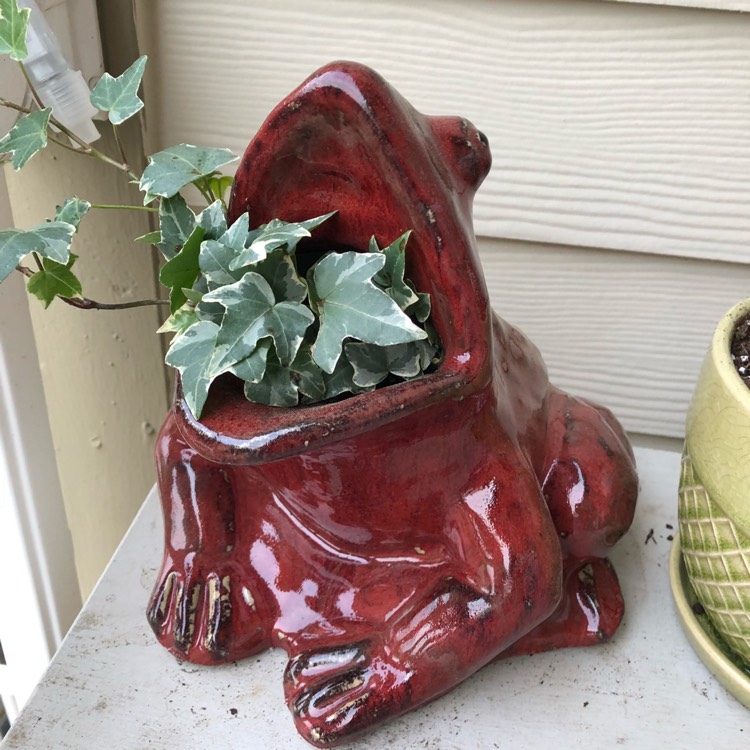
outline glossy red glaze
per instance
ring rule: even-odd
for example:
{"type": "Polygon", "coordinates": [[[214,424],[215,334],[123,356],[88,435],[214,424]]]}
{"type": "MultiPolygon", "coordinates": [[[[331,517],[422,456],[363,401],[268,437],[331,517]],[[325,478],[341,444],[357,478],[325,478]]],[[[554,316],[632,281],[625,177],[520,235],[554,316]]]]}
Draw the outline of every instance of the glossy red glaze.
{"type": "Polygon", "coordinates": [[[286,649],[290,658],[284,678],[286,697],[300,733],[316,746],[330,745],[435,698],[498,656],[597,643],[609,638],[620,623],[624,606],[616,577],[604,555],[631,523],[638,486],[631,451],[621,428],[609,412],[551,387],[537,349],[518,331],[492,314],[477,254],[471,219],[471,200],[491,164],[486,139],[464,119],[423,117],[371,70],[351,63],[334,63],[316,73],[276,108],[247,149],[239,168],[230,207],[230,219],[249,209],[253,225],[275,217],[296,221],[336,209],[339,213],[315,232],[320,240],[365,249],[373,232],[382,245],[411,228],[408,276],[432,295],[433,318],[446,350],[445,361],[434,375],[330,404],[284,410],[245,402],[237,382],[227,377],[214,385],[202,420],[195,422],[180,397],[162,427],[156,450],[166,534],[165,558],[148,613],[159,641],[179,657],[204,665],[238,659],[272,646],[286,649]]]}

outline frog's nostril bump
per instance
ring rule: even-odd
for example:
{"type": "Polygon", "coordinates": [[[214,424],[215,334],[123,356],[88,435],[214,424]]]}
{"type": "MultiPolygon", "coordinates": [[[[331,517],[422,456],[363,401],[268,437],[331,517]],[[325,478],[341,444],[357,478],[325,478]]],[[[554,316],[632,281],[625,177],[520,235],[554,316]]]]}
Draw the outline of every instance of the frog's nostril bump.
{"type": "Polygon", "coordinates": [[[481,131],[477,130],[477,135],[480,142],[485,146],[489,146],[489,144],[487,136],[481,131]]]}

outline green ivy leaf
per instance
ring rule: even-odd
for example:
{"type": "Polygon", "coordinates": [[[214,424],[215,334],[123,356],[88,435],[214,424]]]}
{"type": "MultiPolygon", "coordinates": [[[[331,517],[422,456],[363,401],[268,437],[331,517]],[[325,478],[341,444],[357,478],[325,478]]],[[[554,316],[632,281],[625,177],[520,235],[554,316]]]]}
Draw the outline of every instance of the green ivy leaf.
{"type": "Polygon", "coordinates": [[[75,227],[67,223],[66,222],[47,222],[31,230],[26,231],[14,229],[0,230],[0,282],[4,280],[15,268],[24,256],[32,252],[36,252],[64,264],[68,262],[70,255],[70,248],[75,227]]]}
{"type": "Polygon", "coordinates": [[[217,173],[216,175],[211,175],[206,178],[207,185],[212,195],[223,203],[225,203],[224,197],[226,192],[232,185],[234,181],[233,177],[222,175],[217,173]]]}
{"type": "Polygon", "coordinates": [[[384,380],[390,374],[406,379],[414,378],[422,373],[422,352],[419,346],[423,341],[414,341],[405,343],[382,347],[358,342],[347,342],[345,346],[346,356],[354,369],[353,382],[360,387],[368,387],[375,386],[384,380]]]}
{"type": "Polygon", "coordinates": [[[281,364],[285,366],[292,362],[302,342],[306,330],[314,321],[314,316],[310,310],[299,303],[286,301],[277,304],[270,286],[258,273],[248,272],[238,282],[223,287],[204,295],[201,305],[208,303],[218,303],[226,308],[217,345],[217,351],[212,364],[212,371],[218,375],[251,354],[260,339],[269,336],[274,340],[276,353],[281,364]]]}
{"type": "Polygon", "coordinates": [[[159,212],[160,238],[157,243],[158,249],[167,260],[171,259],[183,246],[196,226],[197,221],[193,212],[189,207],[181,194],[178,193],[169,198],[165,198],[160,201],[159,212]]]}
{"type": "Polygon", "coordinates": [[[329,373],[323,372],[326,391],[325,392],[325,399],[331,399],[344,393],[349,393],[358,394],[372,391],[373,387],[359,387],[354,382],[354,370],[351,364],[345,356],[341,356],[336,363],[333,373],[329,373]]]}
{"type": "Polygon", "coordinates": [[[281,365],[273,352],[269,352],[264,373],[262,379],[256,383],[246,382],[244,389],[246,398],[254,402],[279,407],[292,407],[298,404],[298,391],[293,381],[290,369],[281,365]]]}
{"type": "Polygon", "coordinates": [[[196,419],[200,418],[210,385],[214,378],[209,372],[209,364],[216,345],[219,327],[210,321],[199,321],[174,338],[165,358],[166,363],[180,371],[184,396],[187,404],[196,419]]]}
{"type": "Polygon", "coordinates": [[[288,255],[283,248],[277,248],[268,254],[266,258],[257,264],[253,269],[267,280],[274,293],[276,300],[280,302],[285,300],[303,302],[307,295],[307,284],[299,275],[292,256],[288,255]]]}
{"type": "Polygon", "coordinates": [[[88,201],[80,199],[74,196],[73,198],[66,199],[62,205],[56,207],[55,221],[60,222],[64,222],[71,225],[77,229],[82,218],[92,206],[88,201]]]}
{"type": "Polygon", "coordinates": [[[156,333],[168,333],[170,332],[181,333],[194,324],[200,321],[195,308],[192,304],[185,304],[170,315],[164,323],[157,329],[156,333]]]}
{"type": "Polygon", "coordinates": [[[305,403],[313,403],[324,399],[326,395],[326,389],[324,373],[312,358],[311,344],[305,343],[300,348],[290,368],[292,375],[292,379],[300,393],[304,396],[305,403]]]}
{"type": "Polygon", "coordinates": [[[144,205],[150,203],[157,196],[168,198],[174,196],[185,186],[209,174],[216,169],[238,159],[228,149],[202,148],[186,144],[180,144],[150,156],[148,165],[144,171],[139,183],[140,189],[146,193],[144,205]]]}
{"type": "Polygon", "coordinates": [[[232,366],[229,371],[239,378],[247,383],[259,383],[262,379],[266,369],[266,365],[271,344],[271,339],[262,339],[257,345],[251,354],[246,358],[232,366]]]}
{"type": "Polygon", "coordinates": [[[114,77],[105,72],[96,84],[90,94],[90,100],[93,106],[100,110],[108,113],[108,118],[112,124],[118,125],[125,121],[142,109],[144,104],[137,94],[144,72],[147,58],[145,55],[140,57],[126,70],[119,77],[114,77]]]}
{"type": "Polygon", "coordinates": [[[229,267],[231,262],[245,247],[248,235],[249,225],[249,218],[247,212],[239,217],[232,226],[228,229],[216,240],[205,240],[201,245],[199,261],[201,270],[207,279],[211,289],[234,283],[244,275],[244,269],[233,270],[229,267]]]}
{"type": "Polygon", "coordinates": [[[0,54],[8,54],[14,60],[19,62],[25,59],[27,55],[26,38],[30,12],[28,8],[19,8],[16,0],[0,0],[0,54]]]}
{"type": "Polygon", "coordinates": [[[325,372],[332,373],[341,354],[344,339],[350,337],[368,343],[384,346],[427,338],[427,333],[418,328],[388,295],[373,284],[372,277],[385,266],[386,259],[383,254],[349,252],[333,253],[323,257],[313,268],[312,276],[315,292],[317,310],[320,316],[320,330],[313,348],[313,359],[325,372]]]}
{"type": "Polygon", "coordinates": [[[46,309],[57,296],[75,298],[83,296],[81,282],[70,269],[70,268],[78,257],[71,253],[67,264],[61,264],[49,258],[43,258],[43,269],[37,272],[29,278],[27,285],[28,292],[33,294],[43,302],[46,309]]]}
{"type": "Polygon", "coordinates": [[[161,268],[160,275],[160,280],[163,285],[170,289],[170,308],[172,313],[179,309],[187,299],[183,288],[191,288],[200,274],[199,260],[200,245],[206,232],[201,226],[196,226],[180,251],[161,268]]]}
{"type": "Polygon", "coordinates": [[[135,238],[134,242],[157,245],[161,242],[162,238],[161,231],[156,230],[135,238]]]}
{"type": "Polygon", "coordinates": [[[217,240],[220,237],[227,231],[227,222],[224,208],[220,201],[217,200],[204,209],[197,217],[197,222],[205,231],[205,239],[217,240]]]}
{"type": "Polygon", "coordinates": [[[20,170],[29,160],[33,156],[47,145],[47,130],[52,109],[46,108],[22,116],[7,135],[0,139],[0,153],[12,153],[12,163],[15,170],[20,170]]]}
{"type": "Polygon", "coordinates": [[[283,246],[288,254],[292,254],[300,240],[311,236],[311,230],[317,227],[336,213],[334,212],[302,222],[292,223],[274,219],[257,229],[250,244],[234,259],[230,266],[233,270],[256,263],[262,260],[272,251],[283,246]]]}

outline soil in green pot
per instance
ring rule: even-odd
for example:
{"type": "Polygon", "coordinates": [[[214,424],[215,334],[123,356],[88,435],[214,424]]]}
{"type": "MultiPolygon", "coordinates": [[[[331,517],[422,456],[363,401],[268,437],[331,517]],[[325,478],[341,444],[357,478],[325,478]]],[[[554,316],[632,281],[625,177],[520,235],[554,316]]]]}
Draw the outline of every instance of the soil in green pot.
{"type": "Polygon", "coordinates": [[[731,351],[734,364],[740,376],[750,389],[750,313],[747,316],[740,320],[735,329],[732,341],[731,351]]]}

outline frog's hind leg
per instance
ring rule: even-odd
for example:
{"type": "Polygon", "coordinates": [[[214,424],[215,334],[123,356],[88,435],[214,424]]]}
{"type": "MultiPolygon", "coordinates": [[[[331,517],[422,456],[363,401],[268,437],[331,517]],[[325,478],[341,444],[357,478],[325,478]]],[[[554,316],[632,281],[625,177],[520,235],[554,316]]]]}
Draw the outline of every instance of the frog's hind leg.
{"type": "Polygon", "coordinates": [[[557,648],[592,645],[609,640],[618,627],[624,613],[624,604],[617,576],[606,554],[628,529],[633,517],[637,492],[637,480],[632,452],[620,425],[609,411],[554,389],[550,395],[547,434],[546,464],[541,475],[542,491],[559,536],[564,556],[564,585],[562,601],[552,615],[505,651],[502,656],[531,653],[557,648]]]}

